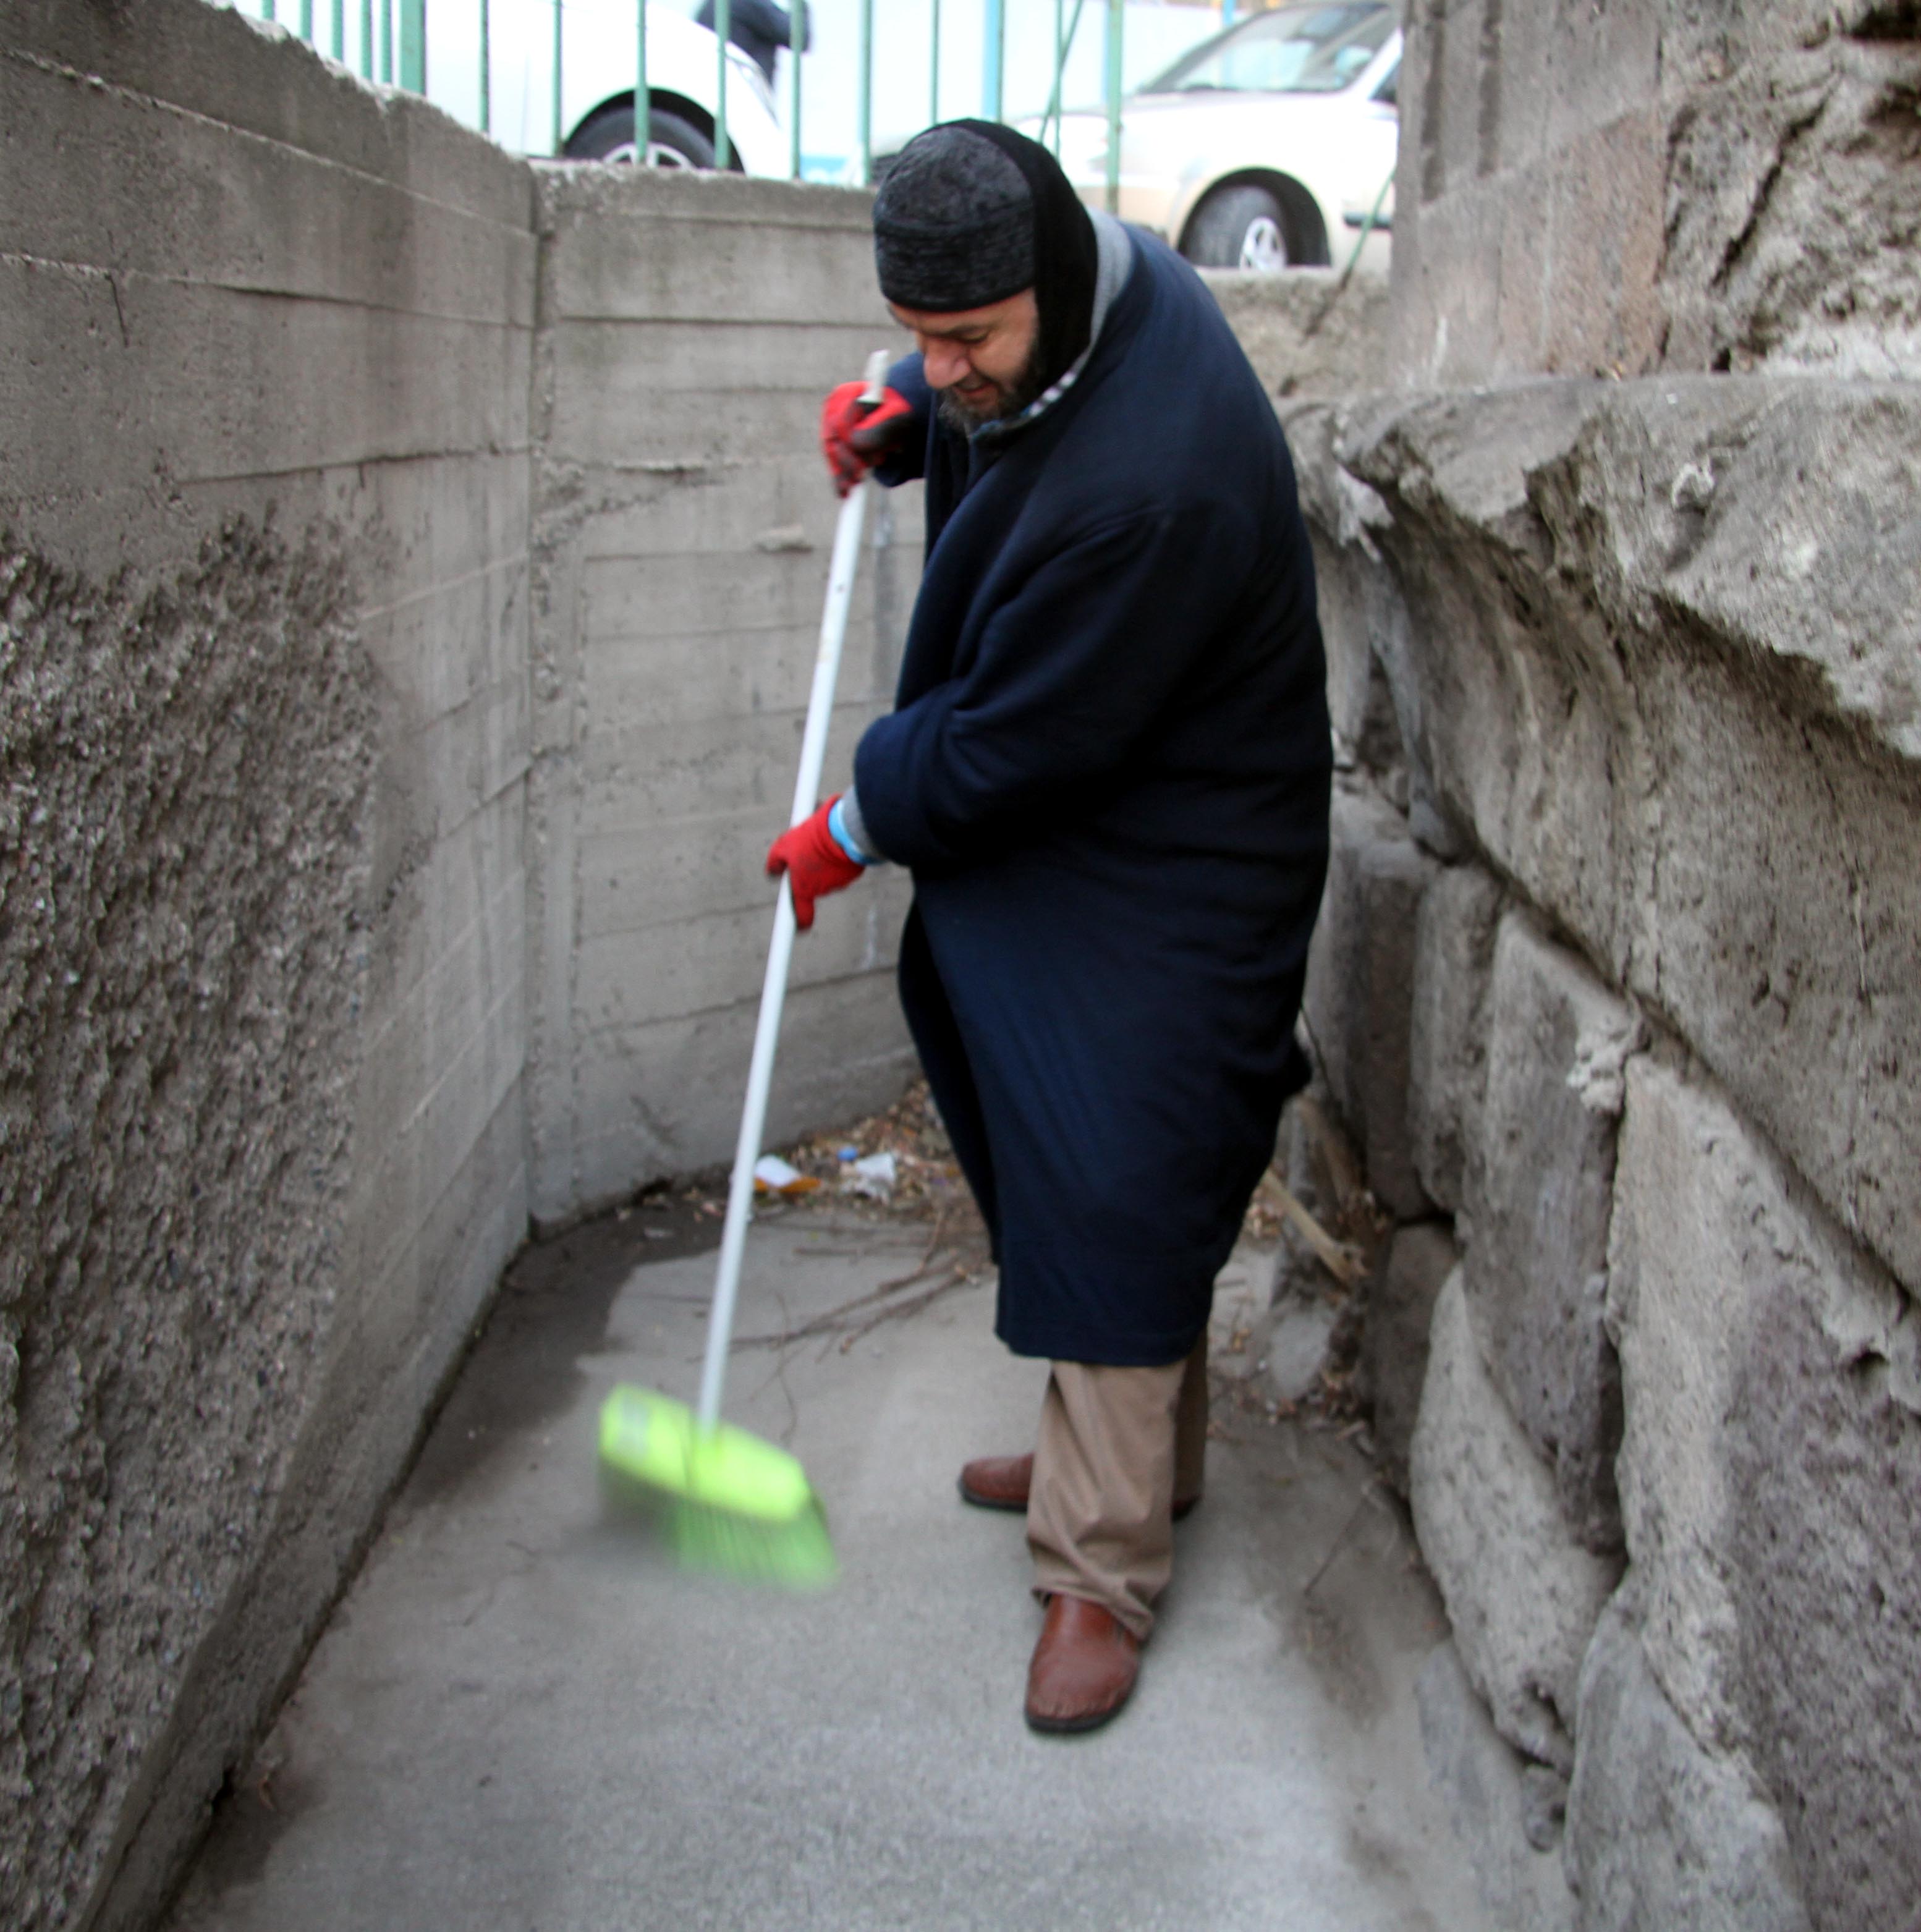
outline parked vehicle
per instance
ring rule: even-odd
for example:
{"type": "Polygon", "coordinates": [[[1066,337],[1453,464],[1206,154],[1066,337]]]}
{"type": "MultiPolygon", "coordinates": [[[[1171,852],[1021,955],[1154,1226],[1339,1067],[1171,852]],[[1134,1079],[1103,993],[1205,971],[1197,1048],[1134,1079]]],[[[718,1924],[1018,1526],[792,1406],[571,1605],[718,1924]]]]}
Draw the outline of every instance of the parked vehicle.
{"type": "MultiPolygon", "coordinates": [[[[1118,211],[1123,218],[1164,235],[1198,265],[1265,271],[1330,263],[1352,245],[1379,201],[1379,234],[1368,236],[1362,265],[1385,267],[1398,129],[1395,89],[1403,44],[1394,0],[1328,0],[1326,4],[1292,4],[1248,17],[1200,44],[1126,99],[1122,110],[1118,211]]],[[[1103,112],[1067,112],[1060,132],[1061,163],[1082,197],[1094,207],[1106,205],[1108,123],[1103,112]]],[[[1044,139],[1041,120],[1028,118],[1022,130],[1044,139]]]]}
{"type": "MultiPolygon", "coordinates": [[[[633,104],[638,61],[637,0],[425,0],[424,63],[427,98],[470,126],[483,128],[506,146],[529,154],[619,160],[634,158],[633,104]],[[557,135],[554,77],[557,9],[563,80],[557,135]]],[[[710,168],[715,165],[719,44],[713,32],[689,18],[692,4],[648,0],[646,14],[650,120],[648,160],[656,166],[710,168]]],[[[728,49],[727,112],[730,167],[754,175],[785,176],[790,152],[767,80],[757,62],[737,46],[728,49]]],[[[361,8],[350,0],[321,0],[306,14],[317,44],[363,74],[409,85],[395,0],[361,8]]],[[[214,0],[290,32],[299,13],[291,0],[214,0]]]]}
{"type": "MultiPolygon", "coordinates": [[[[635,0],[565,0],[562,14],[561,154],[575,160],[632,160],[634,157],[633,102],[638,55],[635,0]]],[[[647,160],[656,166],[713,167],[719,48],[714,34],[672,7],[651,0],[646,10],[650,120],[647,160]]],[[[491,133],[506,146],[529,154],[554,154],[552,74],[555,0],[490,0],[491,133]]],[[[788,150],[767,81],[756,62],[737,47],[729,47],[727,89],[730,166],[753,175],[782,176],[788,171],[788,150]]],[[[478,68],[478,34],[461,38],[453,16],[476,10],[449,0],[428,0],[428,96],[455,106],[473,86],[455,64],[478,68]]]]}

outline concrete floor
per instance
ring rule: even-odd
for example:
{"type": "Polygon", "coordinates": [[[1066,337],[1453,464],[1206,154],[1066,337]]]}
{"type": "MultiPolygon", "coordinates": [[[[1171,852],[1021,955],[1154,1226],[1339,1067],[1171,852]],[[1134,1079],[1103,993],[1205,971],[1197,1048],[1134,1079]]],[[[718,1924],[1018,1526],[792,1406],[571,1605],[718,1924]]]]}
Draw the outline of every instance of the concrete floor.
{"type": "MultiPolygon", "coordinates": [[[[248,1780],[227,1805],[170,1923],[174,1932],[573,1931],[710,1928],[719,1932],[945,1932],[945,1928],[1475,1932],[1484,1922],[1468,1864],[1427,1781],[1412,1684],[1444,1626],[1395,1514],[1364,1488],[1368,1466],[1351,1448],[1217,1395],[1206,1502],[1179,1532],[1177,1576],[1131,1706],[1106,1731],[1078,1740],[1035,1738],[1019,1715],[1025,1663],[1037,1626],[1019,1519],[964,1508],[953,1488],[964,1457],[1028,1442],[1045,1370],[1009,1358],[991,1336],[992,1286],[965,1286],[842,1348],[836,1340],[737,1354],[728,1408],[737,1420],[792,1444],[828,1505],[845,1575],[830,1594],[798,1598],[675,1574],[602,1507],[593,1465],[596,1406],[615,1380],[691,1390],[713,1262],[674,1235],[644,1249],[628,1230],[579,1232],[518,1271],[388,1522],[248,1780]]],[[[914,1267],[925,1232],[810,1210],[756,1227],[749,1250],[741,1330],[785,1330],[914,1267]]],[[[1223,1282],[1215,1326],[1231,1331],[1257,1293],[1258,1259],[1223,1282]]]]}

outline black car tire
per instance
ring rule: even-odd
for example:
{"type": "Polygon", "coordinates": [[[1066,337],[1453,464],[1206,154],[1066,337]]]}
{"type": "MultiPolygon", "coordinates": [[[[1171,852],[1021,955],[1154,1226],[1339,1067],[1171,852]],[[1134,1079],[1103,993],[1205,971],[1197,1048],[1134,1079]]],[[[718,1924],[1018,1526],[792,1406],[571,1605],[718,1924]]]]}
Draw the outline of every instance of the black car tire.
{"type": "Polygon", "coordinates": [[[1290,265],[1286,218],[1277,197],[1263,187],[1244,185],[1221,189],[1205,202],[1193,220],[1183,250],[1196,266],[1228,268],[1253,268],[1275,271],[1290,265]]]}
{"type": "MultiPolygon", "coordinates": [[[[634,158],[634,117],[632,106],[615,104],[601,107],[589,116],[566,143],[565,156],[569,160],[632,162],[634,158]]],[[[651,164],[659,167],[713,170],[716,162],[712,139],[680,116],[656,106],[650,110],[650,146],[651,164]]]]}

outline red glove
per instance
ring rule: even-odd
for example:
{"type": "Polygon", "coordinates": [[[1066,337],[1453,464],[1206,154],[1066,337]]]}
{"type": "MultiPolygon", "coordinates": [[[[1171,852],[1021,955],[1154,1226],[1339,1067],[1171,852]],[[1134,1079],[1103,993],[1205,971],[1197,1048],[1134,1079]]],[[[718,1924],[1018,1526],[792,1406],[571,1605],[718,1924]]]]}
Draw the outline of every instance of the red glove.
{"type": "Polygon", "coordinates": [[[803,931],[812,928],[815,900],[844,889],[859,878],[864,868],[849,857],[830,829],[829,816],[839,795],[821,805],[812,815],[781,836],[770,848],[765,868],[770,877],[786,872],[789,877],[797,926],[803,931]]]}
{"type": "Polygon", "coordinates": [[[887,387],[876,404],[863,402],[865,384],[855,381],[841,384],[830,393],[823,406],[821,420],[821,446],[839,496],[844,497],[863,479],[871,469],[905,439],[914,419],[912,405],[898,392],[887,387]]]}

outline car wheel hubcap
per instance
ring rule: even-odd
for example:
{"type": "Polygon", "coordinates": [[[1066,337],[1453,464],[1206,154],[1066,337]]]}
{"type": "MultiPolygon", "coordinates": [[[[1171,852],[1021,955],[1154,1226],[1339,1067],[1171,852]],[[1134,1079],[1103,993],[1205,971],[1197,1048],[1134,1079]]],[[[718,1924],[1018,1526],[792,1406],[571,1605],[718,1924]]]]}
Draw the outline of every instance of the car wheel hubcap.
{"type": "MultiPolygon", "coordinates": [[[[672,170],[683,170],[693,168],[696,164],[679,150],[651,142],[647,147],[647,163],[651,167],[672,170]]],[[[631,164],[635,158],[635,144],[629,140],[609,150],[602,158],[608,163],[631,164]]]]}
{"type": "Polygon", "coordinates": [[[1264,272],[1276,272],[1287,266],[1287,258],[1285,242],[1277,220],[1262,215],[1249,224],[1243,238],[1238,265],[1244,268],[1264,272]]]}

